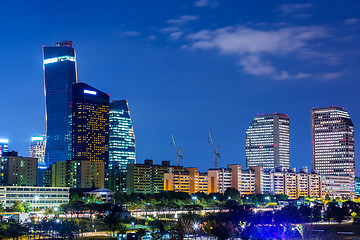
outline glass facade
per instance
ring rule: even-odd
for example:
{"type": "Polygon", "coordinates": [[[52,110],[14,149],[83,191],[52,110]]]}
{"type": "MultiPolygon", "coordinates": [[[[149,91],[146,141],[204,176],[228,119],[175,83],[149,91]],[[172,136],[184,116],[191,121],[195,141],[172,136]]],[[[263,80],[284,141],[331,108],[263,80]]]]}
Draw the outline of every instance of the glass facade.
{"type": "Polygon", "coordinates": [[[126,171],[127,165],[135,163],[135,137],[129,109],[128,105],[127,100],[121,100],[117,101],[110,102],[110,112],[109,123],[110,127],[109,154],[109,188],[113,190],[117,190],[126,191],[126,171]]]}
{"type": "Polygon", "coordinates": [[[320,108],[313,108],[311,111],[311,135],[312,157],[312,168],[317,170],[318,174],[326,174],[349,175],[355,178],[354,137],[354,126],[348,112],[344,108],[331,106],[330,107],[320,108]]]}
{"type": "Polygon", "coordinates": [[[264,170],[272,170],[276,168],[281,168],[288,169],[290,166],[290,155],[289,132],[289,117],[285,114],[273,113],[275,114],[264,114],[254,118],[254,119],[246,132],[246,160],[247,168],[259,166],[262,166],[264,170]]]}
{"type": "Polygon", "coordinates": [[[71,158],[71,125],[72,103],[72,86],[77,82],[76,63],[76,58],[75,51],[72,47],[72,41],[61,41],[63,42],[54,43],[52,47],[43,47],[43,63],[45,86],[46,120],[46,137],[47,141],[45,153],[45,165],[48,166],[58,161],[64,161],[71,158]]]}
{"type": "Polygon", "coordinates": [[[2,157],[4,152],[8,152],[8,140],[6,139],[0,139],[0,157],[2,157]]]}
{"type": "Polygon", "coordinates": [[[109,144],[109,95],[102,92],[84,83],[73,84],[73,103],[72,126],[72,159],[88,160],[93,161],[101,161],[108,162],[109,144]]]}
{"type": "Polygon", "coordinates": [[[29,156],[33,158],[37,158],[38,160],[38,168],[46,168],[45,159],[45,153],[46,141],[46,137],[42,135],[38,136],[36,136],[32,137],[29,152],[29,156]]]}

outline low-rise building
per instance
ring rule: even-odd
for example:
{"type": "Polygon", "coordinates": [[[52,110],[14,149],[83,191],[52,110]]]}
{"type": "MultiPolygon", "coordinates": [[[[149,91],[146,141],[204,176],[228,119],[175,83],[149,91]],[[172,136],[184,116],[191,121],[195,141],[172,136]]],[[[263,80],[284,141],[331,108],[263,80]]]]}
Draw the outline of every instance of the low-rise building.
{"type": "Polygon", "coordinates": [[[29,202],[33,208],[38,209],[44,209],[56,207],[59,207],[61,204],[68,203],[69,199],[69,188],[65,187],[47,187],[13,186],[4,186],[0,188],[0,202],[2,202],[5,209],[10,209],[16,201],[29,202]]]}
{"type": "Polygon", "coordinates": [[[207,193],[208,179],[206,173],[199,173],[198,168],[191,167],[193,168],[184,168],[184,171],[172,171],[172,168],[164,174],[164,191],[186,192],[192,194],[199,192],[207,193]]]}
{"type": "Polygon", "coordinates": [[[354,188],[353,183],[354,185],[354,178],[348,175],[322,175],[322,193],[324,196],[327,195],[331,198],[335,198],[339,197],[340,198],[348,197],[352,198],[355,194],[353,190],[354,188]]]}

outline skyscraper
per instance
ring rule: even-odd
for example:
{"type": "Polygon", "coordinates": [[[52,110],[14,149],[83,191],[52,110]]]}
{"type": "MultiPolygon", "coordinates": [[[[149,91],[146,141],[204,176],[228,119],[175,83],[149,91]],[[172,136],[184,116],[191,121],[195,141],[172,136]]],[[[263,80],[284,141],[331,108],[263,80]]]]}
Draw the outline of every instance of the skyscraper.
{"type": "Polygon", "coordinates": [[[109,145],[109,188],[113,190],[117,190],[126,191],[126,173],[127,165],[135,163],[135,137],[131,119],[128,105],[127,100],[121,100],[117,101],[110,102],[110,111],[109,124],[110,128],[109,145]]]}
{"type": "Polygon", "coordinates": [[[2,157],[4,152],[8,152],[8,140],[6,139],[0,139],[0,157],[2,157]]]}
{"type": "Polygon", "coordinates": [[[72,159],[108,162],[109,150],[109,95],[102,92],[84,83],[78,83],[73,85],[72,130],[72,159]]]}
{"type": "Polygon", "coordinates": [[[43,47],[43,63],[45,86],[46,118],[46,137],[47,141],[45,153],[45,164],[48,166],[57,161],[63,161],[71,158],[71,129],[72,99],[72,85],[77,82],[76,63],[76,58],[75,51],[72,47],[73,42],[69,41],[62,41],[60,42],[54,43],[52,47],[43,47]]]}
{"type": "Polygon", "coordinates": [[[35,136],[31,138],[31,144],[29,149],[29,153],[30,157],[39,159],[38,160],[38,167],[41,168],[46,168],[45,159],[45,153],[46,141],[46,137],[43,135],[38,135],[40,136],[35,136]]]}
{"type": "Polygon", "coordinates": [[[277,168],[283,168],[288,169],[290,165],[289,131],[289,117],[285,114],[273,113],[275,114],[262,114],[254,118],[254,119],[246,132],[246,160],[247,168],[258,166],[262,166],[264,170],[271,170],[277,168]]]}
{"type": "Polygon", "coordinates": [[[354,139],[354,125],[347,111],[340,107],[330,106],[331,107],[315,108],[311,109],[311,135],[312,157],[312,168],[318,171],[319,174],[327,174],[348,175],[355,177],[354,139]]]}

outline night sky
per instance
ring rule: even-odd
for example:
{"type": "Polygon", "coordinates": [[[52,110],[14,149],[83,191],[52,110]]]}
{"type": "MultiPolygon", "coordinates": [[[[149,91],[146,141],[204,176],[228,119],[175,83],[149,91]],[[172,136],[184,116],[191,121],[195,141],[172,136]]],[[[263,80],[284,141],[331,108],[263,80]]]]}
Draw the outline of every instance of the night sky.
{"type": "MultiPolygon", "coordinates": [[[[322,1],[306,2],[300,1],[252,1],[224,0],[170,1],[15,1],[0,1],[1,50],[0,69],[1,90],[0,99],[2,108],[0,122],[0,138],[9,138],[9,149],[19,151],[20,155],[27,156],[31,137],[35,134],[46,134],[44,84],[42,64],[42,46],[61,40],[73,40],[77,55],[78,79],[110,94],[111,100],[128,99],[136,137],[137,161],[142,163],[145,158],[152,158],[156,164],[167,159],[176,165],[176,155],[169,135],[174,134],[177,145],[182,148],[184,158],[181,163],[186,167],[197,166],[202,172],[214,166],[212,149],[208,141],[208,130],[212,133],[216,145],[220,146],[219,168],[231,163],[240,163],[245,167],[245,132],[255,116],[262,113],[286,113],[290,118],[290,160],[293,167],[311,166],[310,121],[310,111],[311,107],[340,106],[348,110],[355,125],[356,150],[360,149],[360,106],[359,82],[360,34],[360,1],[322,1]]],[[[357,162],[357,176],[360,172],[360,167],[357,162]]],[[[356,152],[356,162],[360,158],[356,152]]]]}

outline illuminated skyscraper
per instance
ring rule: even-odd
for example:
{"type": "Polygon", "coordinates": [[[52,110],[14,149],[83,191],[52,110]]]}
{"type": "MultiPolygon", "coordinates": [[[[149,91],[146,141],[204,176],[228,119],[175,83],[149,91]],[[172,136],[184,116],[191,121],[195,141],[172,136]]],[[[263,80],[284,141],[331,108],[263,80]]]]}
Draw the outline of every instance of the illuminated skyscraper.
{"type": "Polygon", "coordinates": [[[52,47],[43,47],[43,64],[45,84],[46,119],[46,137],[47,141],[45,153],[45,164],[48,166],[58,161],[63,161],[71,158],[71,125],[72,103],[72,85],[77,82],[76,63],[76,58],[75,51],[72,47],[73,42],[69,41],[62,41],[60,42],[54,43],[52,47]]]}
{"type": "Polygon", "coordinates": [[[355,177],[354,139],[354,126],[348,112],[344,108],[331,106],[330,107],[318,108],[313,108],[311,111],[311,135],[312,157],[312,168],[318,171],[319,174],[327,174],[348,175],[355,177]]]}
{"type": "Polygon", "coordinates": [[[73,84],[73,98],[72,131],[72,153],[73,159],[108,162],[109,150],[109,95],[102,92],[84,83],[73,84]]]}
{"type": "Polygon", "coordinates": [[[46,168],[46,165],[44,160],[45,158],[45,157],[46,137],[42,135],[38,136],[35,136],[31,138],[31,145],[29,151],[29,153],[30,157],[39,159],[38,160],[38,167],[41,168],[46,168]]]}
{"type": "Polygon", "coordinates": [[[4,152],[8,152],[8,140],[6,139],[0,139],[0,157],[2,157],[4,152]]]}
{"type": "Polygon", "coordinates": [[[277,168],[283,168],[288,169],[290,165],[289,130],[289,117],[285,114],[273,113],[275,114],[263,114],[254,118],[246,133],[246,160],[247,168],[259,166],[262,166],[264,170],[271,170],[277,168]]]}
{"type": "Polygon", "coordinates": [[[128,105],[127,100],[121,100],[117,101],[110,102],[110,114],[109,123],[110,127],[109,148],[109,188],[113,190],[117,190],[126,191],[126,171],[127,165],[135,163],[135,137],[131,119],[128,105]]]}

